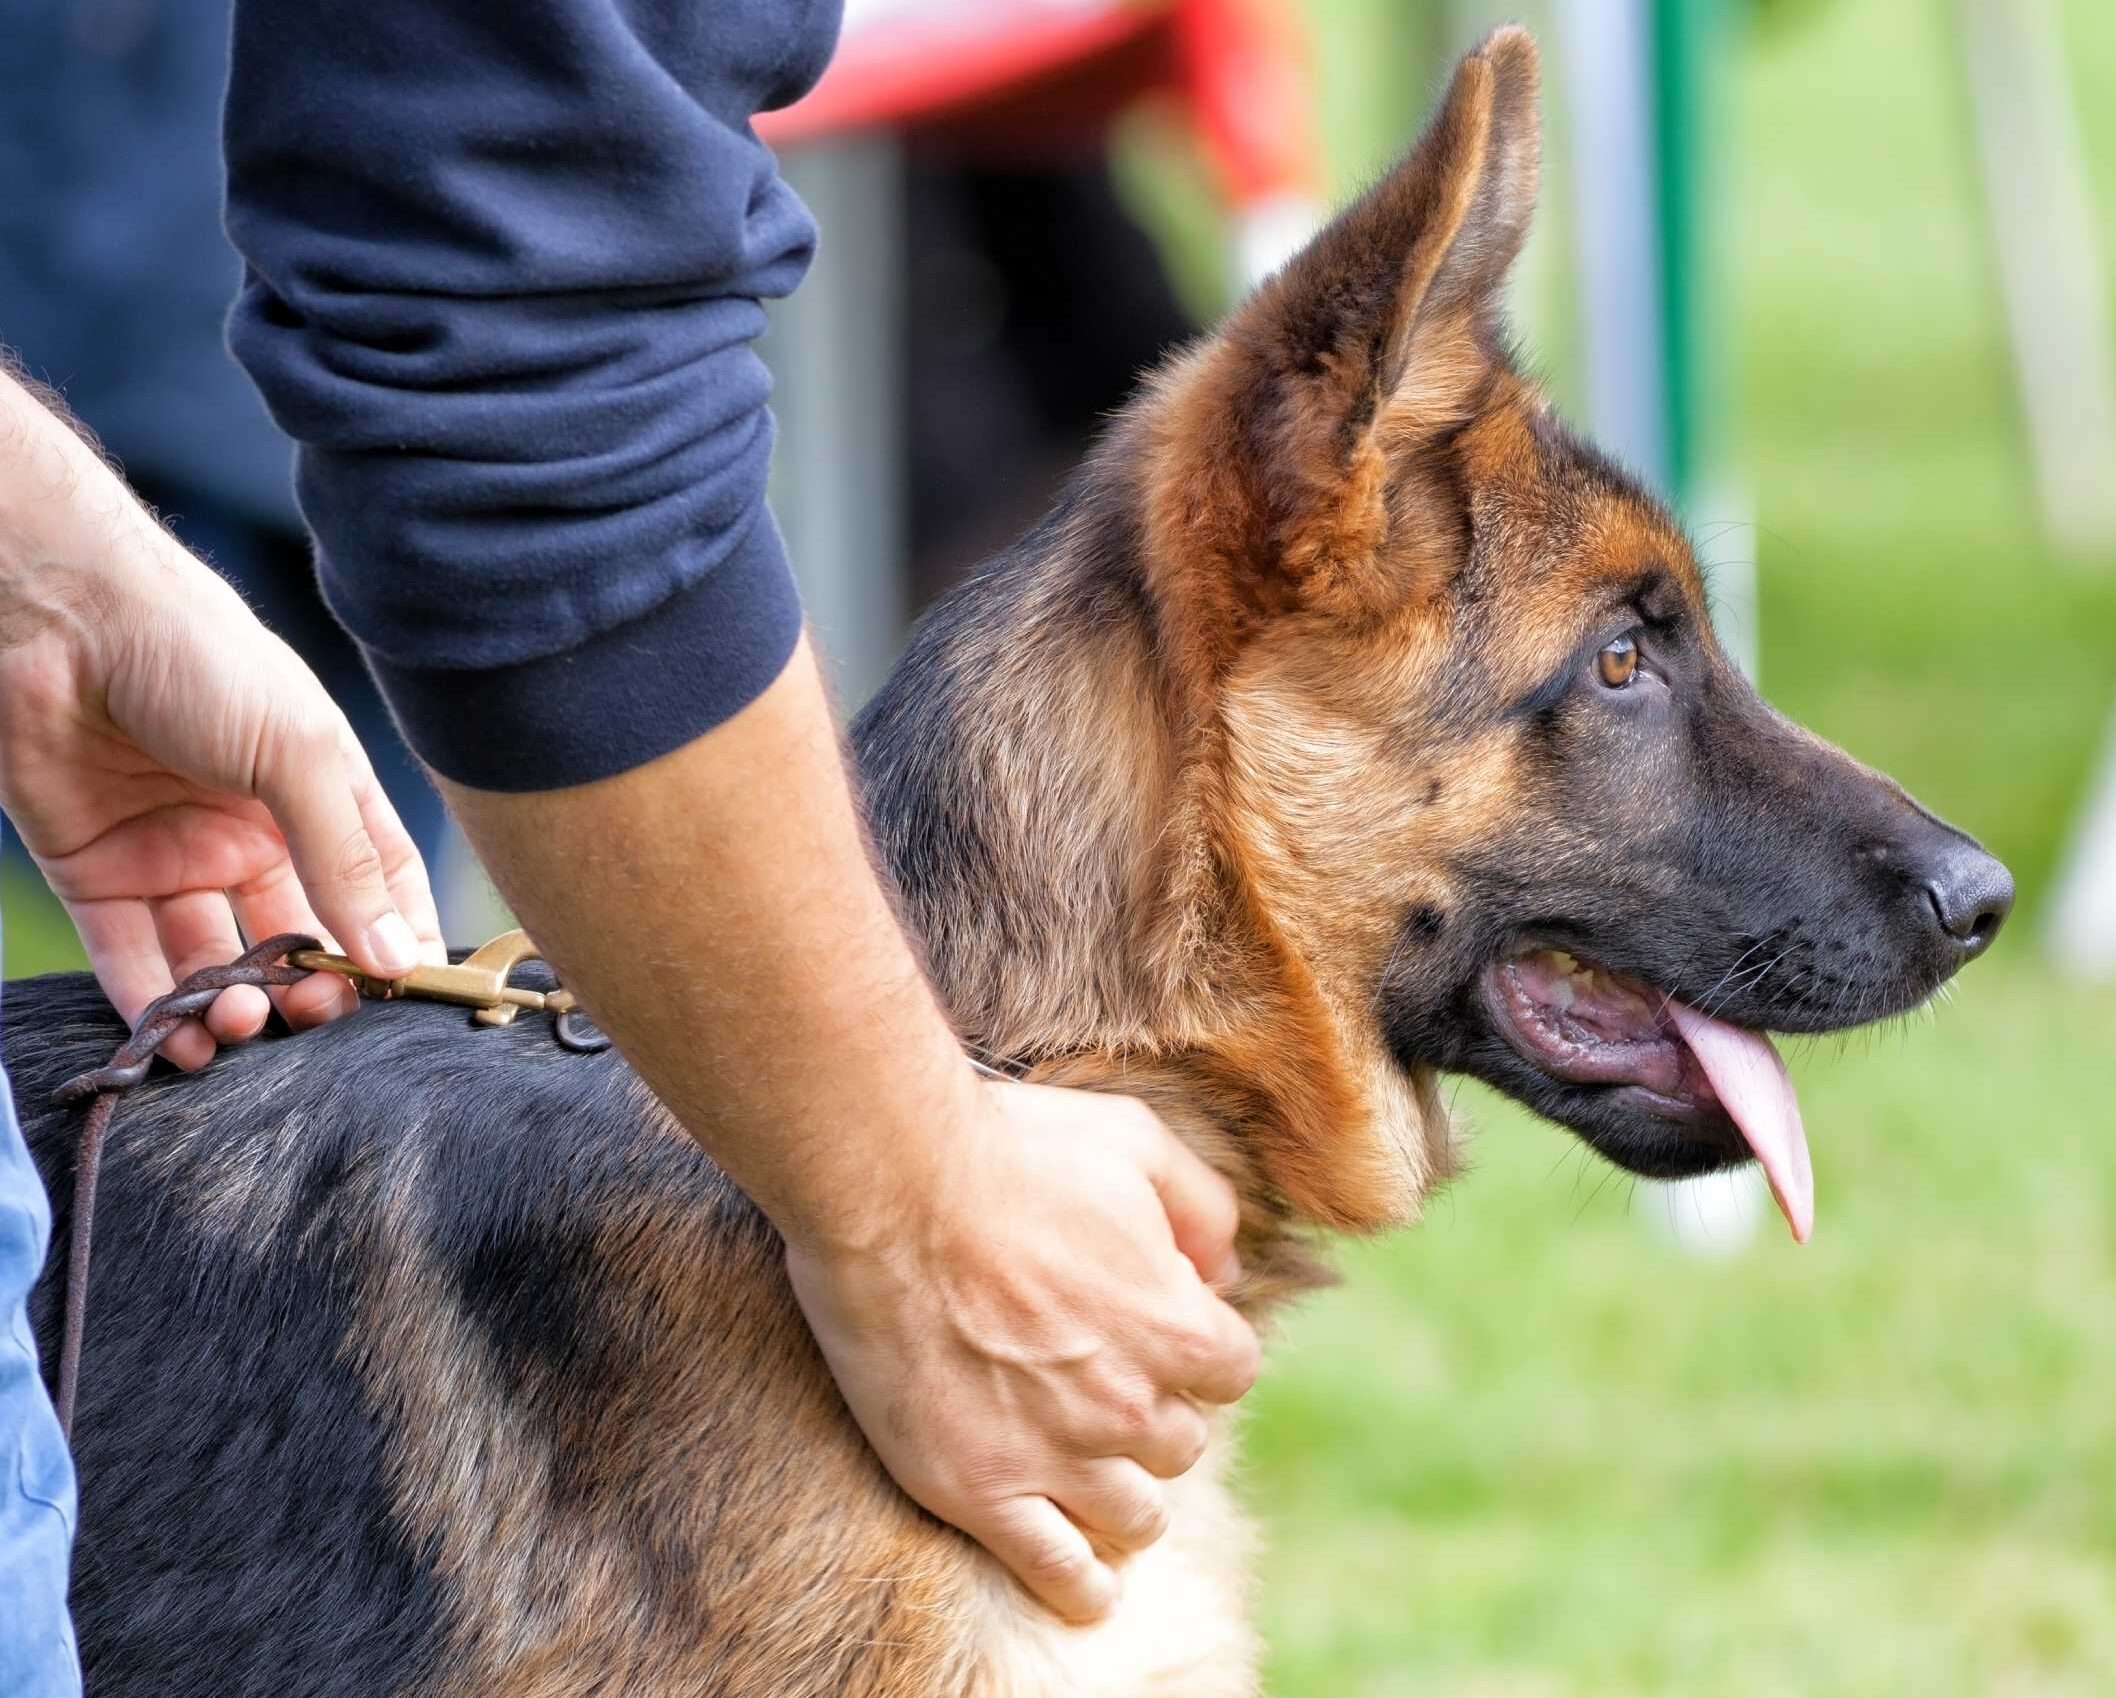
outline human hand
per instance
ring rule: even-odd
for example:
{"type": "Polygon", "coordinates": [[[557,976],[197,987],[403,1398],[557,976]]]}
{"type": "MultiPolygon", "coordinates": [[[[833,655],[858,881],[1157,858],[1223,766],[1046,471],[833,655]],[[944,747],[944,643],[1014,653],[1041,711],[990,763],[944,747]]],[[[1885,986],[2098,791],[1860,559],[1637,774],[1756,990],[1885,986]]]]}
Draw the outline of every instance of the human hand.
{"type": "MultiPolygon", "coordinates": [[[[425,869],[343,716],[299,657],[260,624],[231,588],[172,539],[91,450],[17,386],[0,374],[0,804],[72,919],[103,989],[128,1023],[188,972],[235,957],[249,939],[290,931],[314,933],[381,977],[445,955],[425,869]]],[[[204,1065],[216,1044],[254,1036],[271,1007],[260,989],[235,987],[165,1041],[161,1053],[187,1069],[204,1065]]],[[[322,973],[277,994],[290,1022],[312,1024],[352,1007],[357,995],[346,980],[322,973]]]]}
{"type": "Polygon", "coordinates": [[[1247,1392],[1259,1365],[1250,1325],[1207,1286],[1235,1278],[1236,1201],[1229,1186],[1135,1100],[1024,1084],[972,1082],[961,1137],[940,1140],[947,1168],[879,1188],[854,1249],[788,1245],[792,1284],[851,1410],[896,1481],[925,1508],[976,1538],[1061,1617],[1084,1622],[1107,1613],[1120,1588],[1110,1557],[1139,1551],[1161,1535],[1167,1518],[1162,1485],[1197,1463],[1209,1439],[1203,1404],[1229,1404],[1247,1392]]]}

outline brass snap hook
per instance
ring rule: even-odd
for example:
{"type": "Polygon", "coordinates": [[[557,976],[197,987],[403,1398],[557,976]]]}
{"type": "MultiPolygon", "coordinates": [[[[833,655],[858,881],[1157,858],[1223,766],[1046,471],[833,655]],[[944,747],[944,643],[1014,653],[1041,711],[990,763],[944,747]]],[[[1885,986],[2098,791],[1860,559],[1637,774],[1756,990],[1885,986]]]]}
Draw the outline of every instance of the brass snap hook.
{"type": "Polygon", "coordinates": [[[379,999],[407,998],[440,1001],[474,1008],[477,1022],[492,1026],[510,1025],[524,1009],[546,1011],[560,1017],[567,1048],[589,1048],[580,1040],[578,1004],[572,993],[563,989],[541,992],[509,984],[510,975],[522,962],[544,958],[524,929],[517,928],[488,941],[459,963],[421,964],[399,978],[378,978],[367,974],[345,957],[318,949],[295,950],[285,957],[291,965],[338,974],[353,979],[363,995],[379,999]]]}

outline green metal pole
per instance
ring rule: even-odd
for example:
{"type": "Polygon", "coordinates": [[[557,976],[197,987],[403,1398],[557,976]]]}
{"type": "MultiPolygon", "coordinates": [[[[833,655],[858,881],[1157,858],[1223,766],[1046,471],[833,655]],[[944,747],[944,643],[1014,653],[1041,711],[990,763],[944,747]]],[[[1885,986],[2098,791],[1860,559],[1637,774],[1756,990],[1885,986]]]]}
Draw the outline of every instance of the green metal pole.
{"type": "MultiPolygon", "coordinates": [[[[1680,512],[1693,524],[1731,520],[1742,498],[1732,458],[1733,348],[1719,215],[1728,202],[1725,167],[1734,25],[1730,0],[1650,0],[1648,19],[1652,72],[1658,276],[1662,308],[1661,345],[1669,488],[1680,512]]],[[[1756,659],[1756,594],[1752,564],[1729,564],[1721,569],[1720,622],[1730,650],[1754,672],[1756,659]]],[[[1748,563],[1755,552],[1743,541],[1731,558],[1748,563]]]]}
{"type": "Polygon", "coordinates": [[[1660,282],[1663,308],[1663,372],[1672,493],[1686,509],[1723,468],[1724,444],[1721,423],[1727,399],[1725,335],[1710,215],[1719,191],[1726,0],[1652,0],[1651,13],[1660,282]]]}

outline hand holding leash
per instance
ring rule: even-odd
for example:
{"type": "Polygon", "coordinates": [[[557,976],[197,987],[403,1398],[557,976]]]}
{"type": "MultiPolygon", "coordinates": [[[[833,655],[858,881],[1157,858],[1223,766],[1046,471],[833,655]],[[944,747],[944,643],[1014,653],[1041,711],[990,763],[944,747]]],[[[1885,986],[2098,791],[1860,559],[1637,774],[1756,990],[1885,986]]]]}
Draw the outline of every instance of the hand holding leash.
{"type": "Polygon", "coordinates": [[[199,967],[145,1009],[108,1064],[65,1080],[53,1095],[59,1105],[88,1105],[76,1148],[75,1175],[56,1410],[62,1432],[71,1436],[85,1329],[100,1159],[119,1095],[145,1081],[158,1050],[187,1020],[208,1013],[225,992],[238,988],[293,987],[320,973],[352,979],[360,994],[382,1000],[435,1000],[472,1007],[480,1025],[508,1025],[526,1008],[553,1013],[554,1034],[562,1047],[583,1054],[608,1048],[608,1039],[587,1023],[570,991],[533,991],[508,983],[514,967],[541,954],[524,931],[512,930],[482,946],[459,963],[422,963],[400,978],[374,978],[346,958],[320,949],[314,936],[284,933],[260,941],[229,963],[199,967]]]}
{"type": "MultiPolygon", "coordinates": [[[[337,938],[366,971],[390,976],[441,957],[440,931],[424,867],[344,718],[307,667],[257,620],[230,587],[174,541],[98,456],[20,386],[0,377],[0,627],[0,803],[69,912],[105,992],[129,1022],[193,970],[237,956],[244,938],[304,932],[337,938]]],[[[241,985],[167,1037],[161,1053],[189,1069],[209,1060],[215,1044],[254,1036],[270,1008],[262,989],[241,985]]],[[[353,1006],[351,991],[327,977],[275,994],[295,1024],[311,1023],[353,1006]]]]}

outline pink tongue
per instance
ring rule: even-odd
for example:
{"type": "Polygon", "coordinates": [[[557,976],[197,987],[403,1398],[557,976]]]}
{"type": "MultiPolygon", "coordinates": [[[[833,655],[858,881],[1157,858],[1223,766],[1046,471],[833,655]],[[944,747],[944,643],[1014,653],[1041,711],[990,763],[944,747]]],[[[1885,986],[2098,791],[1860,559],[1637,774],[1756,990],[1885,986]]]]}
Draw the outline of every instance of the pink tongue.
{"type": "Polygon", "coordinates": [[[1774,1196],[1796,1242],[1807,1242],[1813,1223],[1813,1175],[1796,1095],[1781,1057],[1765,1035],[1713,1019],[1672,1000],[1666,1010],[1763,1168],[1774,1196]]]}

